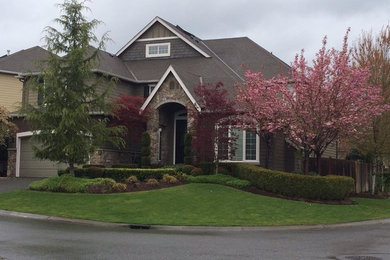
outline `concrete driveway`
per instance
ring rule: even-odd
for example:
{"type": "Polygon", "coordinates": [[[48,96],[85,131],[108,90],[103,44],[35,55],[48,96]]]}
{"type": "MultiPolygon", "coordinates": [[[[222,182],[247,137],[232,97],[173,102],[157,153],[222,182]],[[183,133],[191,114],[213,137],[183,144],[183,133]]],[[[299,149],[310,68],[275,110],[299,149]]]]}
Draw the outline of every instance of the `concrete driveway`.
{"type": "Polygon", "coordinates": [[[0,193],[2,193],[14,190],[27,189],[28,186],[31,182],[42,179],[43,178],[2,178],[4,177],[0,178],[0,193]]]}

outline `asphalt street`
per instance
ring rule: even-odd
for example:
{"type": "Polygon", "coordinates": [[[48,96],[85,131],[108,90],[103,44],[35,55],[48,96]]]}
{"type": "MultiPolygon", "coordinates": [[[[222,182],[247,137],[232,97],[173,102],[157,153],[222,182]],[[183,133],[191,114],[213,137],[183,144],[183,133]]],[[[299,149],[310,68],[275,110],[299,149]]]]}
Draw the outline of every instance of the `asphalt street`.
{"type": "Polygon", "coordinates": [[[218,231],[202,232],[181,232],[150,230],[134,230],[122,227],[104,227],[80,224],[27,219],[18,217],[0,216],[0,259],[15,259],[19,260],[28,259],[340,259],[371,260],[390,259],[390,224],[380,224],[348,227],[328,228],[313,230],[246,231],[222,232],[218,231]]]}

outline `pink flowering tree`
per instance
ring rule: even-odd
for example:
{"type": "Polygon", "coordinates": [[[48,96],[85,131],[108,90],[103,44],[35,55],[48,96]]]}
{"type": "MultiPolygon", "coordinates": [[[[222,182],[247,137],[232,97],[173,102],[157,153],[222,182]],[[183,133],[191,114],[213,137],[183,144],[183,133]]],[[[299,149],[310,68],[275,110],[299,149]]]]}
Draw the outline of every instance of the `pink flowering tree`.
{"type": "Polygon", "coordinates": [[[247,73],[248,82],[257,82],[252,86],[248,86],[238,93],[237,100],[241,109],[252,124],[263,131],[273,132],[278,130],[283,131],[289,141],[303,151],[304,158],[303,163],[303,172],[308,173],[308,157],[313,153],[317,160],[317,172],[320,173],[319,162],[322,155],[328,146],[339,138],[343,138],[358,134],[359,130],[369,127],[372,118],[379,115],[388,108],[383,105],[380,88],[370,85],[368,81],[370,74],[368,68],[354,66],[351,62],[351,51],[348,47],[348,30],[341,50],[331,49],[326,49],[326,37],[324,38],[322,47],[317,53],[312,65],[308,65],[302,53],[296,56],[291,66],[291,73],[289,77],[281,76],[268,80],[263,78],[260,73],[247,73]]]}
{"type": "Polygon", "coordinates": [[[280,120],[283,106],[283,101],[280,97],[280,85],[284,85],[287,82],[285,78],[279,77],[265,80],[261,72],[254,72],[246,71],[246,81],[243,86],[239,86],[237,89],[236,101],[240,112],[238,117],[239,119],[237,125],[244,129],[249,129],[256,132],[260,136],[266,147],[264,168],[269,168],[270,151],[271,151],[273,133],[281,130],[280,120]]]}

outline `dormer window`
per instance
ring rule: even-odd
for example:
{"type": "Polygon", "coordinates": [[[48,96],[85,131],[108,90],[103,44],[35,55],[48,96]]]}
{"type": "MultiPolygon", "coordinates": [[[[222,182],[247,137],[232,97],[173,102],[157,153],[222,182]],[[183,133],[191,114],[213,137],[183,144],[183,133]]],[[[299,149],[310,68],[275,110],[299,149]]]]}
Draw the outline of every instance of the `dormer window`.
{"type": "Polygon", "coordinates": [[[170,56],[170,43],[159,43],[155,44],[146,44],[146,57],[163,57],[170,56]]]}

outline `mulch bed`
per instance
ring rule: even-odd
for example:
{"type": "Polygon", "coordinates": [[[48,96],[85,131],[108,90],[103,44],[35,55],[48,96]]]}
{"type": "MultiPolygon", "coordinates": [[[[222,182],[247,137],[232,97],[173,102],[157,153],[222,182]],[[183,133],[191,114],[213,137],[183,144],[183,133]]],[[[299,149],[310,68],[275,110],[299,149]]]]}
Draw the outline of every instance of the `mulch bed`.
{"type": "Polygon", "coordinates": [[[382,193],[374,194],[369,193],[365,193],[353,194],[353,197],[365,198],[378,199],[386,199],[390,197],[390,194],[386,192],[382,193]]]}
{"type": "Polygon", "coordinates": [[[304,198],[294,197],[285,196],[280,194],[273,193],[262,190],[259,189],[253,186],[250,186],[242,189],[240,189],[244,191],[271,197],[280,198],[290,200],[300,201],[305,202],[321,204],[338,205],[353,205],[357,203],[350,199],[349,198],[344,200],[313,200],[304,198]]]}

